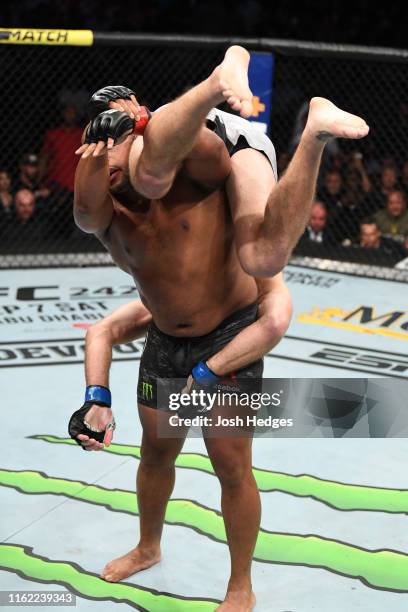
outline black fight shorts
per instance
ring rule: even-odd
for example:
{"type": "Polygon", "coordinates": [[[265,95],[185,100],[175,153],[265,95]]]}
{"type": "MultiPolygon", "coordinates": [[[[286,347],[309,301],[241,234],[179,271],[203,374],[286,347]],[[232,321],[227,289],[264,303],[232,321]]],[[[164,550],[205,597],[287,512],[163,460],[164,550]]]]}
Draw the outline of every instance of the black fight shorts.
{"type": "MultiPolygon", "coordinates": [[[[193,367],[201,361],[205,361],[219,351],[244,329],[256,321],[258,314],[258,307],[255,303],[237,311],[225,319],[211,332],[205,335],[197,337],[175,337],[164,333],[152,322],[149,327],[143,353],[140,364],[138,386],[138,401],[145,406],[167,410],[169,406],[169,396],[173,393],[180,393],[185,385],[193,367]]],[[[262,391],[263,359],[257,361],[222,378],[212,387],[212,391],[249,393],[262,391]]]]}

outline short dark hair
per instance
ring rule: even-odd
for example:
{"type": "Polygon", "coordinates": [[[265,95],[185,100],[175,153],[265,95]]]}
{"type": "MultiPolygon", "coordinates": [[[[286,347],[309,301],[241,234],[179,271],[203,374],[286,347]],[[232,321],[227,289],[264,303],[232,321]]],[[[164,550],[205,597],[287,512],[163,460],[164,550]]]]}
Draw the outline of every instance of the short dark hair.
{"type": "Polygon", "coordinates": [[[360,225],[376,225],[378,228],[376,220],[372,217],[365,217],[360,221],[360,225]]]}

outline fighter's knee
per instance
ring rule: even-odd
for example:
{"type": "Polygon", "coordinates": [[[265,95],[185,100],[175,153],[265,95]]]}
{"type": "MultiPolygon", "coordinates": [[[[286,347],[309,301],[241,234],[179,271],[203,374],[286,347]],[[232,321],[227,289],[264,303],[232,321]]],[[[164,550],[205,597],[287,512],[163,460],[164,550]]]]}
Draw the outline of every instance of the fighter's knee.
{"type": "Polygon", "coordinates": [[[167,448],[163,448],[159,446],[149,445],[142,445],[141,452],[141,463],[144,467],[155,468],[160,467],[164,468],[168,468],[174,466],[175,461],[177,457],[178,453],[172,449],[167,448]]]}
{"type": "Polygon", "coordinates": [[[155,173],[148,171],[141,162],[137,168],[134,176],[131,177],[131,182],[134,189],[143,196],[149,199],[159,199],[165,196],[171,187],[176,173],[176,168],[155,173]]]}
{"type": "Polygon", "coordinates": [[[240,263],[245,272],[251,276],[262,278],[270,278],[275,276],[281,272],[286,265],[290,254],[286,249],[277,249],[271,254],[267,252],[253,252],[249,251],[240,253],[239,256],[240,263]]]}
{"type": "Polygon", "coordinates": [[[211,453],[211,459],[214,470],[220,482],[222,487],[235,487],[242,483],[248,476],[251,472],[250,468],[245,460],[240,455],[240,453],[230,453],[220,449],[211,453]]]}
{"type": "Polygon", "coordinates": [[[288,309],[284,312],[278,312],[265,315],[261,320],[262,322],[264,336],[271,344],[275,344],[277,342],[283,337],[287,330],[290,322],[291,316],[291,309],[288,309]]]}

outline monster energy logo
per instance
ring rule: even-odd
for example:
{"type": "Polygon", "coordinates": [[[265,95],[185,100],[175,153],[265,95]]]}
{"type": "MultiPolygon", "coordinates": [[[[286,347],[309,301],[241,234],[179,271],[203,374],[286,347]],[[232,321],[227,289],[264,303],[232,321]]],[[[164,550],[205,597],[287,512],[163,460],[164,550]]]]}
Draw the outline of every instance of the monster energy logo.
{"type": "Polygon", "coordinates": [[[142,384],[142,392],[143,398],[148,399],[152,399],[153,397],[153,388],[152,384],[144,382],[142,384]]]}

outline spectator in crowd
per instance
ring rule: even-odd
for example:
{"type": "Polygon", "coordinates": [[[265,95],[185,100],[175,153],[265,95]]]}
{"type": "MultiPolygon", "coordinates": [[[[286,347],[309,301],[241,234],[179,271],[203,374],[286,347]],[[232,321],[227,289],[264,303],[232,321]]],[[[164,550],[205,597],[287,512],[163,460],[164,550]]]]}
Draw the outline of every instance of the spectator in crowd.
{"type": "Polygon", "coordinates": [[[386,255],[401,259],[407,256],[404,246],[394,240],[382,236],[379,228],[373,218],[366,218],[361,221],[360,230],[359,246],[363,248],[380,250],[386,255]]]}
{"type": "Polygon", "coordinates": [[[374,217],[376,223],[382,234],[390,238],[404,242],[405,238],[408,237],[408,213],[406,209],[406,199],[405,195],[402,191],[396,190],[388,193],[386,208],[377,212],[374,217]]]}
{"type": "Polygon", "coordinates": [[[367,173],[371,177],[380,176],[382,169],[384,165],[384,161],[381,157],[380,152],[372,140],[367,140],[364,144],[364,166],[367,173]]]}
{"type": "Polygon", "coordinates": [[[331,216],[334,215],[343,207],[341,200],[344,193],[343,184],[343,180],[340,172],[336,170],[332,169],[325,173],[323,186],[321,188],[318,193],[318,197],[326,206],[331,216]]]}
{"type": "Polygon", "coordinates": [[[281,177],[290,163],[291,157],[289,153],[285,151],[281,151],[277,156],[277,164],[278,176],[281,177]]]}
{"type": "Polygon", "coordinates": [[[335,154],[331,155],[330,160],[330,165],[327,169],[327,171],[330,170],[337,171],[341,174],[342,174],[345,162],[344,156],[342,152],[340,151],[339,151],[335,154]]]}
{"type": "Polygon", "coordinates": [[[12,214],[13,210],[13,195],[11,189],[11,180],[10,175],[8,171],[4,169],[0,169],[0,216],[8,215],[12,214]]]}
{"type": "Polygon", "coordinates": [[[408,197],[408,160],[406,161],[405,161],[402,167],[401,182],[401,188],[404,192],[406,197],[408,197]]]}
{"type": "Polygon", "coordinates": [[[336,241],[341,243],[345,246],[349,246],[352,242],[357,240],[360,232],[360,222],[362,218],[371,214],[371,202],[368,198],[364,188],[362,173],[354,168],[352,168],[345,174],[343,191],[341,199],[337,205],[337,209],[331,211],[330,226],[331,233],[336,241]]]}
{"type": "Polygon", "coordinates": [[[372,212],[385,208],[388,196],[391,192],[399,189],[398,180],[398,172],[396,166],[393,164],[385,164],[382,169],[379,187],[372,192],[370,200],[370,208],[372,212]]]}
{"type": "Polygon", "coordinates": [[[10,239],[13,240],[17,235],[20,244],[25,247],[41,240],[43,236],[43,232],[41,215],[36,209],[36,203],[34,193],[28,189],[19,189],[15,195],[15,218],[13,224],[10,229],[10,239]]]}
{"type": "Polygon", "coordinates": [[[27,189],[34,192],[39,186],[39,172],[38,157],[33,153],[26,153],[21,157],[19,165],[19,174],[16,183],[16,190],[27,189]]]}
{"type": "Polygon", "coordinates": [[[35,218],[35,198],[33,193],[31,190],[23,188],[17,191],[15,195],[15,203],[16,221],[17,225],[25,226],[33,222],[35,218]]]}
{"type": "Polygon", "coordinates": [[[344,192],[349,195],[349,202],[352,201],[355,206],[363,207],[367,210],[372,210],[367,197],[371,190],[371,183],[368,178],[361,160],[353,160],[347,166],[347,170],[344,177],[344,192]]]}
{"type": "Polygon", "coordinates": [[[39,161],[38,156],[32,153],[26,153],[21,159],[19,168],[20,172],[17,181],[16,190],[27,189],[33,192],[36,199],[37,204],[43,203],[42,200],[44,200],[50,196],[50,189],[40,184],[39,161]]]}
{"type": "Polygon", "coordinates": [[[74,181],[75,171],[78,159],[75,155],[75,151],[81,144],[81,138],[83,130],[79,125],[80,118],[77,108],[73,105],[68,105],[63,108],[61,125],[46,132],[40,160],[41,164],[41,176],[46,179],[46,184],[57,190],[65,190],[72,196],[74,189],[74,181]]]}
{"type": "Polygon", "coordinates": [[[372,190],[372,186],[371,181],[367,173],[363,159],[363,154],[359,151],[354,151],[351,156],[351,158],[348,163],[348,169],[355,172],[355,173],[359,174],[360,187],[364,194],[369,194],[372,190]]]}
{"type": "Polygon", "coordinates": [[[365,215],[365,210],[361,207],[361,203],[355,193],[356,192],[349,191],[344,193],[342,200],[342,208],[334,218],[331,223],[331,228],[336,242],[341,242],[344,246],[348,246],[358,237],[360,229],[360,221],[365,215]]]}
{"type": "Polygon", "coordinates": [[[0,169],[0,236],[1,238],[9,233],[9,227],[11,224],[14,217],[14,199],[11,190],[11,179],[8,171],[4,169],[0,169]]]}
{"type": "Polygon", "coordinates": [[[324,244],[325,245],[332,242],[330,232],[328,229],[328,214],[326,206],[321,201],[315,201],[312,206],[309,220],[304,233],[300,240],[301,240],[301,244],[312,243],[324,244]]]}
{"type": "Polygon", "coordinates": [[[395,190],[398,185],[398,172],[396,166],[392,165],[386,165],[383,169],[381,175],[381,190],[382,194],[386,197],[391,191],[395,190]]]}
{"type": "Polygon", "coordinates": [[[63,108],[61,125],[46,132],[40,158],[40,175],[45,178],[45,183],[51,190],[52,194],[46,210],[46,222],[50,233],[56,240],[67,240],[75,230],[72,213],[72,207],[75,171],[78,159],[75,155],[75,150],[80,146],[83,129],[79,125],[80,117],[77,107],[73,104],[66,104],[63,108]]]}

